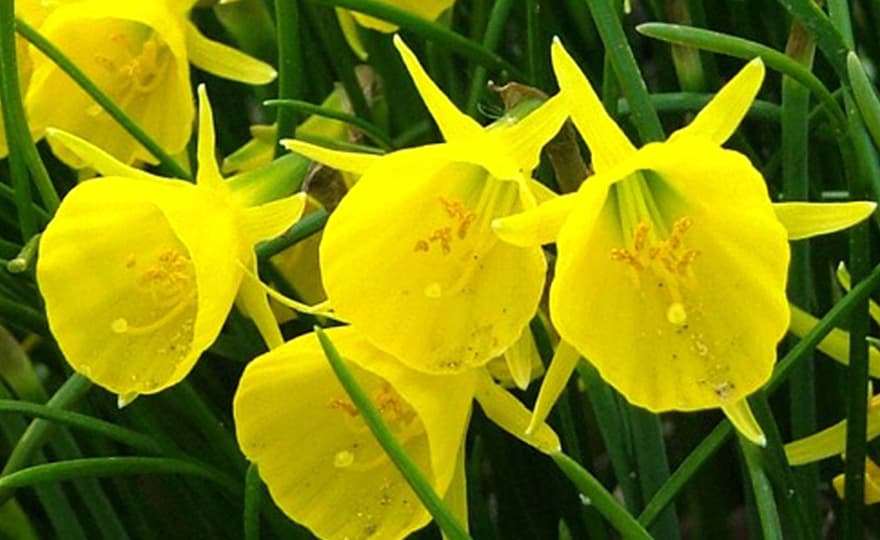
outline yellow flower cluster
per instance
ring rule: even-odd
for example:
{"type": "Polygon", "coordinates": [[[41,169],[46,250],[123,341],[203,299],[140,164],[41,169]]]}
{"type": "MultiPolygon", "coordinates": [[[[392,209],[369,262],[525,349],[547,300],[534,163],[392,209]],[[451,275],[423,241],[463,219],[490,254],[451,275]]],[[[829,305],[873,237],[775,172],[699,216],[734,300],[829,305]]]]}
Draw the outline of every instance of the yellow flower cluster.
{"type": "MultiPolygon", "coordinates": [[[[785,294],[790,240],[840,230],[865,218],[875,209],[873,203],[772,204],[762,176],[743,154],[722,147],[741,121],[763,82],[762,61],[750,61],[689,124],[663,141],[636,148],[603,108],[588,80],[558,41],[551,48],[559,92],[529,113],[482,126],[456,108],[397,36],[396,47],[445,142],[376,155],[336,151],[293,139],[283,143],[289,150],[359,178],[329,217],[319,248],[321,279],[327,298],[319,313],[350,324],[327,332],[372,399],[388,426],[433,486],[460,514],[465,514],[464,441],[474,400],[497,425],[543,452],[558,452],[560,441],[544,421],[578,362],[586,360],[630,402],[653,411],[722,409],[744,436],[761,445],[765,437],[744,399],[769,380],[778,342],[789,327],[790,311],[785,294]],[[570,117],[587,144],[594,172],[575,193],[556,195],[531,177],[543,149],[570,117]],[[549,270],[542,244],[555,243],[557,256],[549,293],[549,316],[560,340],[532,412],[499,384],[498,365],[521,388],[532,379],[537,354],[528,325],[538,312],[549,270]]],[[[52,331],[72,368],[128,402],[180,382],[218,335],[234,302],[253,319],[271,350],[248,364],[233,401],[237,435],[242,451],[256,464],[279,508],[323,538],[399,538],[425,525],[431,517],[376,441],[335,377],[313,333],[284,342],[266,295],[279,296],[258,282],[254,245],[281,234],[302,216],[305,194],[260,198],[222,178],[215,158],[212,114],[204,87],[199,90],[197,183],[158,177],[129,166],[152,158],[49,59],[30,50],[25,104],[36,136],[46,135],[55,152],[70,165],[95,168],[104,178],[84,182],[69,192],[41,238],[37,277],[52,331]]],[[[189,139],[194,115],[188,65],[255,85],[272,80],[274,69],[204,37],[188,19],[190,0],[21,2],[19,10],[169,152],[180,153],[189,139]]],[[[409,3],[435,18],[450,2],[409,3]]]]}

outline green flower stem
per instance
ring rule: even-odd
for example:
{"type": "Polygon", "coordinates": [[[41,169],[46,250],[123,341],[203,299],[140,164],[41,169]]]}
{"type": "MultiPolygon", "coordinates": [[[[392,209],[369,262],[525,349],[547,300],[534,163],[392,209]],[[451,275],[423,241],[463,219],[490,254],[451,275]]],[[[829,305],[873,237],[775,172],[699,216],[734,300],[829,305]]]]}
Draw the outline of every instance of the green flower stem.
{"type": "Polygon", "coordinates": [[[618,3],[612,0],[586,0],[620,86],[621,92],[630,104],[632,112],[632,119],[644,143],[662,140],[665,136],[657,113],[651,105],[646,86],[625,34],[616,7],[618,3]]]}
{"type": "Polygon", "coordinates": [[[525,0],[524,6],[525,10],[526,28],[526,49],[528,82],[532,85],[538,87],[543,87],[544,80],[539,80],[539,72],[542,68],[542,41],[543,41],[539,17],[539,5],[537,0],[525,0]]]}
{"type": "MultiPolygon", "coordinates": [[[[807,201],[809,197],[809,119],[810,93],[808,89],[788,76],[782,76],[782,156],[783,200],[788,201],[807,201]]],[[[817,431],[816,383],[813,356],[810,352],[790,377],[789,390],[791,433],[793,438],[805,437],[817,431]]],[[[810,244],[806,242],[794,242],[791,246],[791,258],[787,290],[788,297],[794,303],[811,311],[814,286],[810,262],[810,244]]],[[[798,478],[800,484],[796,492],[810,500],[804,507],[809,514],[810,531],[819,530],[821,522],[818,503],[819,483],[819,473],[818,464],[811,464],[797,469],[794,473],[798,478]]],[[[815,47],[813,40],[800,23],[794,22],[791,28],[785,53],[808,69],[812,68],[815,47]]]]}
{"type": "Polygon", "coordinates": [[[595,367],[585,361],[580,361],[576,369],[586,388],[586,394],[589,399],[616,479],[621,489],[626,507],[633,513],[642,507],[642,499],[638,484],[632,473],[636,470],[633,458],[628,451],[628,435],[631,430],[627,427],[629,419],[622,414],[614,390],[604,382],[595,367]]]}
{"type": "Polygon", "coordinates": [[[321,209],[305,216],[287,231],[278,237],[263,243],[257,246],[256,251],[259,260],[265,261],[289,247],[322,230],[329,216],[328,211],[321,209]]]}
{"type": "Polygon", "coordinates": [[[106,457],[104,458],[85,458],[38,465],[0,476],[0,489],[9,490],[46,483],[51,483],[75,479],[135,475],[168,474],[197,476],[211,481],[231,494],[240,493],[240,487],[234,479],[223,473],[207,466],[193,461],[169,458],[139,457],[106,457]]]}
{"type": "MultiPolygon", "coordinates": [[[[824,315],[812,330],[808,333],[779,361],[767,386],[767,392],[772,394],[787,378],[792,368],[824,339],[826,335],[842,321],[858,303],[864,301],[880,284],[880,265],[877,265],[867,277],[859,283],[824,315]]],[[[723,444],[734,431],[728,420],[723,420],[713,430],[685,459],[648,504],[638,520],[647,527],[658,517],[664,508],[672,502],[692,477],[723,444]]]]}
{"type": "MultiPolygon", "coordinates": [[[[12,325],[45,336],[49,335],[48,325],[44,315],[40,312],[30,307],[23,305],[16,301],[0,296],[0,318],[12,325]]],[[[6,272],[4,267],[0,272],[6,272]]]]}
{"type": "Polygon", "coordinates": [[[855,53],[850,52],[847,57],[847,66],[854,99],[859,108],[863,120],[876,146],[880,149],[880,100],[873,85],[869,79],[860,60],[855,53]]]}
{"type": "Polygon", "coordinates": [[[14,198],[22,239],[27,239],[37,232],[37,221],[31,205],[30,183],[23,153],[23,145],[19,140],[22,136],[21,127],[24,123],[24,133],[27,138],[31,136],[24,120],[21,103],[15,45],[14,26],[14,0],[0,0],[0,101],[9,152],[8,160],[14,198]]]}
{"type": "Polygon", "coordinates": [[[392,141],[387,134],[371,123],[359,117],[341,112],[333,109],[312,104],[304,101],[289,99],[278,99],[276,100],[268,100],[263,103],[266,106],[277,106],[283,109],[288,108],[305,113],[316,115],[341,121],[350,125],[356,128],[369,138],[385,151],[391,151],[394,146],[392,141]]]}
{"type": "Polygon", "coordinates": [[[700,49],[746,59],[760,57],[767,65],[799,82],[811,90],[824,106],[826,111],[838,133],[845,133],[847,129],[846,117],[829,90],[805,67],[777,50],[749,40],[703,29],[660,23],[645,23],[636,27],[637,31],[644,35],[667,42],[691,45],[700,49]]]}
{"type": "Polygon", "coordinates": [[[391,23],[411,31],[426,39],[441,43],[446,47],[461,54],[470,60],[493,70],[506,71],[514,78],[525,80],[525,74],[519,69],[494,52],[471,40],[440,25],[412,14],[403,9],[375,0],[307,0],[314,3],[344,8],[359,12],[391,23]]]}
{"type": "Polygon", "coordinates": [[[315,331],[327,358],[338,379],[372,433],[447,537],[452,540],[470,539],[467,529],[459,523],[415,464],[396,440],[379,412],[368,396],[363,390],[329,338],[320,327],[315,326],[315,331]]]}
{"type": "MultiPolygon", "coordinates": [[[[503,32],[508,20],[513,4],[513,0],[497,0],[493,5],[483,38],[483,45],[487,50],[495,52],[501,40],[503,32]]],[[[487,79],[487,69],[483,66],[477,64],[471,77],[471,83],[464,111],[474,117],[480,99],[486,89],[487,79]]]]}
{"type": "MultiPolygon", "coordinates": [[[[278,99],[295,99],[302,96],[302,80],[304,76],[302,48],[299,29],[300,21],[300,12],[297,0],[275,0],[276,33],[278,46],[278,99]]],[[[277,123],[275,153],[276,157],[287,151],[276,143],[282,139],[292,137],[299,119],[296,109],[284,108],[278,111],[276,122],[277,123]]]]}
{"type": "Polygon", "coordinates": [[[652,537],[639,522],[618,503],[615,499],[602,485],[599,481],[578,463],[563,453],[559,452],[550,455],[559,468],[572,482],[583,496],[587,497],[589,503],[595,507],[625,539],[651,539],[652,537]]]}
{"type": "Polygon", "coordinates": [[[190,180],[192,176],[173,158],[169,155],[111,99],[102,91],[73,63],[58,49],[35,29],[20,19],[15,19],[16,30],[23,37],[49,58],[61,69],[67,74],[121,126],[158,160],[163,168],[174,177],[190,180]]]}
{"type": "Polygon", "coordinates": [[[260,512],[262,489],[262,484],[258,470],[257,465],[252,463],[248,468],[245,477],[244,500],[244,540],[259,540],[260,532],[260,512]]]}
{"type": "Polygon", "coordinates": [[[759,448],[740,436],[740,446],[745,462],[754,496],[755,505],[761,526],[762,538],[766,540],[783,540],[782,528],[769,479],[764,471],[759,448]]]}
{"type": "MultiPolygon", "coordinates": [[[[0,473],[1,478],[19,470],[32,461],[33,457],[42,447],[48,439],[54,426],[50,421],[38,419],[31,422],[10,453],[5,465],[0,473]]],[[[78,374],[74,374],[61,386],[45,405],[51,408],[66,409],[75,403],[85,395],[92,386],[91,381],[78,374]]],[[[7,501],[15,491],[0,482],[0,505],[7,501]]]]}
{"type": "Polygon", "coordinates": [[[17,413],[32,416],[68,426],[82,429],[118,442],[137,450],[158,455],[175,453],[164,447],[150,437],[129,429],[86,415],[44,405],[17,400],[0,399],[0,413],[17,413]]]}

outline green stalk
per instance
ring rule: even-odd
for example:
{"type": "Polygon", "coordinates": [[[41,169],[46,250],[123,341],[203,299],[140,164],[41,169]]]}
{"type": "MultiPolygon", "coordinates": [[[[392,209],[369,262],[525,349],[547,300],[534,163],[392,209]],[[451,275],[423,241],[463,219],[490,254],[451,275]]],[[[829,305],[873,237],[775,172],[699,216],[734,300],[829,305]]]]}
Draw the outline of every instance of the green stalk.
{"type": "Polygon", "coordinates": [[[385,422],[381,414],[361,387],[329,338],[320,327],[315,326],[315,331],[326,357],[339,381],[357,408],[362,418],[387,454],[445,534],[450,540],[462,540],[471,538],[464,526],[459,523],[403,448],[397,441],[385,422]]]}
{"type": "Polygon", "coordinates": [[[847,66],[853,93],[853,97],[858,107],[865,125],[872,137],[875,145],[880,149],[880,101],[872,83],[869,79],[857,54],[850,52],[847,58],[847,66]]]}
{"type": "MultiPolygon", "coordinates": [[[[809,110],[810,94],[809,90],[788,76],[782,76],[782,153],[783,197],[784,201],[807,201],[809,197],[809,110]]],[[[815,369],[812,354],[808,354],[792,374],[789,384],[789,395],[792,438],[805,437],[817,431],[816,390],[815,369]]],[[[791,255],[787,293],[792,302],[810,311],[813,304],[813,288],[810,260],[810,244],[806,242],[794,242],[791,247],[791,255]]],[[[806,507],[813,530],[819,530],[821,522],[818,503],[819,483],[818,463],[798,468],[796,473],[802,496],[808,497],[810,502],[806,507]]],[[[785,53],[809,70],[812,66],[815,48],[815,43],[803,27],[795,21],[791,28],[785,53]]]]}
{"type": "MultiPolygon", "coordinates": [[[[807,29],[826,58],[829,62],[844,85],[848,85],[846,65],[846,55],[852,48],[852,38],[846,39],[845,33],[851,34],[848,12],[843,16],[835,18],[847,27],[847,31],[843,32],[833,24],[831,18],[823,12],[816,0],[779,0],[780,4],[799,22],[807,29]]],[[[828,1],[829,6],[834,10],[834,2],[828,1]]]]}
{"type": "MultiPolygon", "coordinates": [[[[10,453],[5,465],[0,473],[0,477],[4,477],[24,467],[42,447],[48,439],[54,426],[47,420],[38,419],[31,422],[26,430],[10,453]]],[[[63,409],[70,407],[85,395],[92,386],[88,379],[78,374],[74,374],[61,386],[47,403],[47,407],[63,409]]],[[[4,486],[0,482],[0,505],[13,496],[14,490],[4,486]]]]}
{"type": "Polygon", "coordinates": [[[308,214],[295,224],[287,231],[278,237],[262,243],[258,245],[255,251],[259,260],[264,261],[269,259],[280,252],[297,243],[322,230],[327,221],[329,215],[326,210],[321,209],[308,214]]]}
{"type": "Polygon", "coordinates": [[[610,523],[625,539],[642,539],[649,540],[653,538],[639,522],[618,503],[615,499],[602,485],[599,481],[578,463],[563,453],[559,452],[550,455],[561,471],[569,478],[579,491],[610,523]]]}
{"type": "Polygon", "coordinates": [[[232,494],[238,493],[240,488],[236,481],[226,474],[196,462],[185,460],[169,458],[139,457],[108,457],[104,458],[85,458],[38,465],[0,476],[0,489],[7,490],[47,483],[51,483],[84,478],[111,477],[115,476],[159,474],[188,475],[197,476],[211,481],[232,494]]]}
{"type": "MultiPolygon", "coordinates": [[[[14,0],[0,0],[0,101],[9,152],[8,159],[14,197],[22,240],[26,240],[37,232],[37,221],[31,205],[30,183],[23,153],[23,146],[20,127],[24,121],[21,105],[15,45],[14,26],[14,0]]],[[[25,134],[29,139],[30,135],[25,122],[25,134]]]]}
{"type": "Polygon", "coordinates": [[[770,482],[764,470],[759,449],[755,445],[740,437],[740,446],[749,476],[760,521],[762,536],[765,540],[783,540],[782,528],[779,518],[770,482]]]}
{"type": "Polygon", "coordinates": [[[258,540],[260,535],[260,512],[262,489],[262,484],[258,470],[257,465],[252,463],[248,468],[245,477],[244,504],[244,540],[258,540]]]}
{"type": "Polygon", "coordinates": [[[91,416],[64,410],[37,403],[33,403],[17,400],[0,399],[0,413],[17,413],[36,417],[67,426],[81,429],[113,440],[137,450],[160,455],[169,453],[169,449],[165,448],[150,437],[137,432],[91,416]]]}
{"type": "Polygon", "coordinates": [[[359,12],[391,23],[413,32],[426,39],[440,43],[452,50],[457,52],[474,62],[493,70],[506,71],[514,78],[525,80],[525,74],[519,69],[494,52],[471,40],[440,25],[412,14],[403,9],[375,0],[307,0],[313,3],[344,8],[359,12]]]}
{"type": "MultiPolygon", "coordinates": [[[[32,308],[15,301],[0,296],[0,318],[5,320],[12,325],[42,335],[49,336],[49,331],[45,317],[42,313],[32,308]]],[[[0,269],[3,273],[6,269],[0,269]]]]}
{"type": "Polygon", "coordinates": [[[846,116],[839,106],[831,93],[816,76],[803,66],[777,50],[755,42],[721,33],[702,29],[659,23],[646,23],[635,27],[638,32],[649,37],[669,42],[690,45],[704,50],[745,59],[759,57],[771,68],[791,77],[811,90],[823,105],[838,133],[846,133],[846,116]]]}
{"type": "MultiPolygon", "coordinates": [[[[497,0],[492,7],[483,39],[483,45],[487,50],[495,52],[499,44],[513,5],[513,0],[497,0]]],[[[465,108],[465,112],[473,117],[476,113],[479,100],[486,88],[487,80],[487,69],[480,65],[476,65],[471,78],[471,83],[465,108]]]]}
{"type": "Polygon", "coordinates": [[[342,121],[358,129],[385,151],[391,151],[394,147],[392,141],[387,134],[368,121],[356,116],[352,115],[333,109],[316,105],[303,101],[291,99],[274,99],[263,102],[264,106],[278,106],[283,109],[288,108],[297,111],[342,121]]]}
{"type": "Polygon", "coordinates": [[[49,58],[63,71],[67,74],[121,126],[158,160],[161,166],[174,177],[191,180],[193,176],[167,153],[111,99],[102,91],[73,63],[58,49],[35,29],[20,19],[15,19],[16,30],[23,37],[49,58]]]}
{"type": "Polygon", "coordinates": [[[618,81],[623,95],[631,105],[632,117],[643,143],[662,140],[665,134],[656,112],[651,105],[646,85],[640,73],[639,68],[628,42],[615,7],[617,3],[610,0],[586,0],[618,81]]]}
{"type": "MultiPolygon", "coordinates": [[[[297,0],[275,0],[276,35],[278,42],[278,99],[295,99],[302,96],[303,58],[299,33],[299,24],[300,14],[297,0]]],[[[295,109],[283,108],[278,111],[276,122],[277,124],[275,154],[277,156],[285,152],[284,148],[276,143],[282,139],[292,137],[299,119],[295,109]]]]}

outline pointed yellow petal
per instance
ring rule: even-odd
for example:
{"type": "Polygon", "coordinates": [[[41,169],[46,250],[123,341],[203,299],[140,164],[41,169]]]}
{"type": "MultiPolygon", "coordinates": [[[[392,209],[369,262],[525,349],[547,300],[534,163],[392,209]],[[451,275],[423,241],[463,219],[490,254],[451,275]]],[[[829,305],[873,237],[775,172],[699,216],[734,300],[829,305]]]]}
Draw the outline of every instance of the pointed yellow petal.
{"type": "Polygon", "coordinates": [[[492,179],[481,167],[448,161],[448,145],[434,145],[395,152],[386,156],[366,173],[343,199],[327,223],[320,250],[321,270],[327,296],[340,316],[353,322],[373,343],[415,369],[438,373],[454,372],[482,365],[504,352],[518,338],[536,310],[544,286],[546,262],[540,248],[519,248],[503,243],[491,232],[491,219],[520,210],[517,184],[492,179]]]}
{"type": "Polygon", "coordinates": [[[689,125],[671,136],[670,140],[682,135],[705,137],[717,144],[721,145],[732,135],[752,104],[763,82],[765,71],[763,62],[760,58],[756,58],[742,68],[739,73],[726,84],[707,105],[703,108],[689,125]]]}
{"type": "Polygon", "coordinates": [[[580,359],[580,355],[576,349],[564,341],[560,341],[543,380],[530,422],[526,431],[530,433],[544,422],[564,389],[576,367],[577,363],[580,359]]]}
{"type": "Polygon", "coordinates": [[[561,450],[561,444],[557,435],[547,424],[542,423],[530,432],[527,432],[531,416],[530,412],[512,395],[492,381],[487,372],[483,370],[480,376],[476,394],[476,398],[486,416],[500,427],[512,435],[542,452],[550,454],[561,450]]]}
{"type": "Polygon", "coordinates": [[[117,396],[117,408],[122,409],[126,407],[136,400],[139,396],[139,394],[135,392],[125,394],[121,394],[117,396]]]}
{"type": "MultiPolygon", "coordinates": [[[[844,365],[848,365],[850,340],[849,332],[834,327],[819,344],[817,348],[834,360],[844,365]]],[[[817,318],[791,304],[791,311],[790,332],[798,337],[802,337],[812,330],[818,322],[817,318]]],[[[869,347],[869,372],[871,377],[880,379],[880,351],[873,347],[869,347]]]]}
{"type": "MultiPolygon", "coordinates": [[[[785,445],[785,451],[790,465],[798,465],[810,463],[845,453],[847,424],[844,420],[813,435],[797,440],[785,445]]],[[[867,416],[867,424],[866,441],[870,442],[880,435],[880,401],[875,395],[869,404],[867,416]]]]}
{"type": "Polygon", "coordinates": [[[781,203],[773,204],[778,220],[787,228],[790,241],[836,232],[849,227],[865,219],[872,214],[876,207],[876,203],[864,201],[840,203],[805,203],[801,202],[781,203]]]}
{"type": "Polygon", "coordinates": [[[224,44],[209,39],[202,34],[194,24],[186,22],[186,43],[190,61],[194,65],[205,71],[220,77],[254,85],[268,84],[277,77],[277,72],[273,67],[224,44]]]}
{"type": "Polygon", "coordinates": [[[351,13],[347,10],[337,7],[335,10],[340,27],[349,46],[361,62],[366,62],[368,58],[368,54],[360,35],[359,30],[351,13]]]}
{"type": "MultiPolygon", "coordinates": [[[[468,521],[467,484],[465,462],[465,444],[463,442],[459,451],[459,455],[456,464],[455,472],[444,499],[445,504],[450,510],[458,523],[462,524],[468,530],[468,521]]],[[[448,538],[444,532],[444,539],[448,538]]]]}
{"type": "MultiPolygon", "coordinates": [[[[453,5],[454,0],[394,0],[389,3],[412,14],[430,21],[436,20],[445,11],[453,5]]],[[[353,11],[352,14],[357,22],[363,26],[380,32],[389,33],[395,31],[398,27],[388,22],[353,11]]]]}
{"type": "MultiPolygon", "coordinates": [[[[252,279],[243,279],[236,298],[236,304],[243,313],[253,321],[268,348],[273,349],[281,346],[284,342],[278,323],[270,307],[265,290],[252,279]]],[[[256,258],[251,252],[251,260],[249,264],[248,275],[257,276],[257,265],[256,258]]]]}
{"type": "MultiPolygon", "coordinates": [[[[333,373],[313,333],[291,341],[249,363],[233,400],[237,439],[246,456],[259,466],[260,473],[277,505],[294,520],[305,525],[321,538],[369,537],[378,538],[402,538],[427,523],[430,518],[411,489],[370,432],[333,373]]],[[[414,373],[363,340],[352,326],[326,330],[336,347],[348,362],[358,381],[381,411],[393,434],[438,493],[446,493],[455,474],[471,406],[474,386],[473,376],[433,377],[414,373]]]]}
{"type": "Polygon", "coordinates": [[[620,128],[608,114],[589,82],[557,38],[553,40],[552,51],[553,67],[562,92],[566,96],[574,123],[587,144],[592,154],[593,169],[599,173],[625,159],[635,152],[635,148],[620,128]]]}
{"type": "Polygon", "coordinates": [[[540,364],[540,360],[533,336],[529,329],[525,328],[521,336],[504,354],[508,370],[512,379],[518,388],[525,391],[532,378],[532,367],[535,363],[536,358],[540,364]]]}
{"type": "Polygon", "coordinates": [[[338,170],[360,174],[365,174],[382,156],[374,154],[340,151],[326,148],[297,140],[285,139],[279,143],[291,151],[338,170]]]}
{"type": "Polygon", "coordinates": [[[94,169],[103,176],[118,176],[151,180],[161,179],[160,177],[150,174],[142,170],[126,165],[96,146],[81,138],[65,131],[47,127],[46,137],[54,146],[63,146],[66,151],[74,155],[86,166],[94,169]]]}
{"type": "Polygon", "coordinates": [[[394,43],[416,86],[425,104],[446,140],[451,141],[459,140],[466,141],[475,136],[479,136],[482,131],[481,126],[474,120],[460,111],[439,88],[427,74],[412,51],[405,44],[399,35],[394,35],[394,43]]]}
{"type": "Polygon", "coordinates": [[[288,229],[299,220],[303,213],[306,201],[306,193],[297,193],[297,194],[260,205],[246,208],[241,211],[242,236],[251,240],[253,244],[276,237],[288,229]]]}
{"type": "Polygon", "coordinates": [[[754,416],[746,399],[742,399],[734,403],[722,406],[723,412],[740,434],[742,436],[751,442],[761,447],[766,447],[767,441],[762,429],[754,416]]]}
{"type": "MultiPolygon", "coordinates": [[[[841,261],[837,267],[836,274],[838,281],[844,289],[848,292],[851,290],[851,277],[846,267],[845,263],[841,261]]],[[[880,324],[880,306],[869,297],[869,312],[871,316],[877,324],[880,324]]]]}
{"type": "Polygon", "coordinates": [[[198,88],[199,106],[199,119],[197,149],[198,168],[196,181],[198,185],[207,187],[212,189],[219,188],[223,182],[219,169],[215,153],[216,142],[213,115],[205,84],[200,84],[198,88]]]}
{"type": "Polygon", "coordinates": [[[79,372],[99,385],[119,395],[155,393],[180,381],[192,368],[201,353],[214,341],[227,317],[242,276],[237,259],[239,240],[234,210],[190,183],[173,180],[146,180],[112,177],[81,183],[68,194],[42,236],[36,277],[45,302],[49,325],[67,361],[79,372]]]}
{"type": "Polygon", "coordinates": [[[578,195],[574,193],[556,197],[534,208],[521,213],[494,220],[491,227],[501,239],[510,244],[524,247],[541,245],[555,242],[559,232],[575,205],[578,195]]]}
{"type": "Polygon", "coordinates": [[[539,165],[541,149],[558,133],[562,125],[568,117],[568,102],[562,94],[558,94],[549,99],[536,109],[510,126],[496,127],[487,132],[492,136],[499,137],[502,144],[506,146],[508,155],[514,160],[523,172],[527,174],[539,165]]]}
{"type": "MultiPolygon", "coordinates": [[[[880,468],[870,458],[866,458],[864,484],[864,504],[869,505],[880,502],[880,468]]],[[[833,478],[833,486],[839,497],[843,499],[845,495],[845,475],[841,474],[833,478]]]]}

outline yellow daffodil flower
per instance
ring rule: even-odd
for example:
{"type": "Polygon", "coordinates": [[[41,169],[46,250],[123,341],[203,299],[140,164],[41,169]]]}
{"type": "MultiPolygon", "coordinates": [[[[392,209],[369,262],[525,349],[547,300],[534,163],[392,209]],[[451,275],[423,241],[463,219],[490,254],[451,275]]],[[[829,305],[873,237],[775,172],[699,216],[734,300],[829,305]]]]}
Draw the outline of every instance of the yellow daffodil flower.
{"type": "MultiPolygon", "coordinates": [[[[870,505],[880,503],[880,467],[871,458],[866,458],[865,463],[864,490],[864,497],[863,501],[865,505],[870,505]]],[[[843,499],[845,495],[845,474],[839,474],[832,480],[832,484],[839,497],[843,499]]]]}
{"type": "Polygon", "coordinates": [[[413,368],[432,373],[452,373],[484,364],[513,345],[535,312],[543,289],[546,262],[539,247],[522,248],[498,241],[490,226],[491,220],[535,206],[535,184],[527,176],[537,164],[541,147],[557,132],[566,115],[560,98],[553,98],[518,122],[484,128],[458,110],[431,80],[411,52],[398,37],[395,42],[418,89],[447,142],[389,153],[384,156],[339,152],[296,141],[285,142],[290,149],[338,169],[363,174],[329,218],[320,249],[321,273],[330,304],[341,318],[356,325],[371,343],[413,368]]]}
{"type": "MultiPolygon", "coordinates": [[[[238,443],[247,457],[259,466],[259,471],[279,509],[323,539],[368,538],[379,540],[401,538],[428,523],[430,516],[369,430],[333,373],[316,336],[308,333],[252,361],[245,370],[234,398],[234,414],[238,443]]],[[[543,452],[559,451],[559,440],[545,424],[530,438],[522,434],[530,414],[514,397],[495,384],[483,368],[453,374],[431,375],[410,369],[370,344],[352,325],[325,331],[371,398],[394,435],[437,492],[454,506],[464,500],[463,444],[474,398],[490,419],[543,452]]]]}
{"type": "MultiPolygon", "coordinates": [[[[125,3],[112,0],[84,0],[76,2],[63,2],[47,15],[38,30],[71,60],[162,147],[171,154],[181,153],[190,137],[194,114],[189,71],[189,63],[216,75],[252,84],[263,84],[275,79],[274,69],[227,46],[207,39],[186,17],[192,1],[152,0],[125,3]]],[[[38,129],[53,127],[72,133],[94,144],[126,164],[139,160],[154,163],[155,159],[52,61],[40,53],[33,52],[33,74],[26,98],[26,106],[31,123],[38,129]]],[[[60,145],[53,144],[53,149],[70,165],[80,167],[82,162],[60,145]]]]}
{"type": "Polygon", "coordinates": [[[249,200],[246,195],[254,191],[234,192],[220,176],[214,156],[214,134],[212,114],[204,87],[199,87],[200,107],[197,184],[157,177],[124,165],[80,138],[61,132],[50,131],[50,138],[106,176],[81,183],[68,194],[42,236],[36,278],[45,302],[49,326],[68,362],[78,372],[127,401],[139,394],[155,393],[180,381],[191,370],[201,353],[216,339],[235,299],[244,312],[252,317],[270,346],[281,345],[282,339],[261,286],[243,278],[244,272],[257,273],[253,244],[280,234],[301,216],[305,198],[301,194],[269,202],[249,200]]]}
{"type": "Polygon", "coordinates": [[[556,241],[558,256],[550,297],[550,316],[564,342],[546,378],[536,411],[538,421],[546,415],[581,354],[594,364],[604,379],[635,404],[655,412],[721,407],[742,433],[761,444],[764,438],[744,399],[768,380],[775,360],[776,346],[788,327],[789,313],[785,290],[789,258],[788,240],[836,230],[866,218],[874,209],[873,203],[772,205],[763,178],[745,156],[721,147],[743,118],[762,82],[765,70],[759,58],[751,62],[685,127],[666,140],[636,149],[604,109],[585,76],[557,40],[552,46],[554,69],[575,124],[591,151],[595,175],[587,179],[576,193],[557,198],[519,216],[497,221],[494,227],[503,238],[516,245],[534,245],[556,241]]]}

